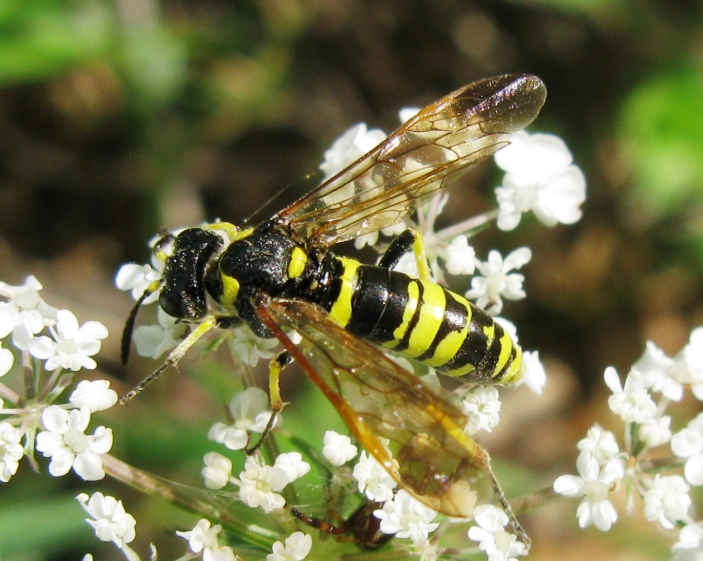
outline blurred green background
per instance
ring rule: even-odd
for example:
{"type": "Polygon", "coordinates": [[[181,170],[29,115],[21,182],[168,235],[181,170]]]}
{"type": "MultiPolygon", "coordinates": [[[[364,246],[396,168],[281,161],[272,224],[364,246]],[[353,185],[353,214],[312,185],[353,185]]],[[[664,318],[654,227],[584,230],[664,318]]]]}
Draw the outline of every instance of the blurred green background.
{"type": "MultiPolygon", "coordinates": [[[[525,269],[528,300],[507,306],[506,315],[516,321],[524,348],[539,349],[552,377],[545,396],[539,400],[521,390],[507,395],[501,425],[488,444],[493,455],[525,468],[523,493],[549,484],[556,474],[574,472],[575,444],[596,417],[606,426],[613,421],[605,404],[601,372],[611,364],[624,374],[650,338],[672,355],[685,344],[690,328],[703,324],[703,9],[699,1],[639,0],[191,0],[158,2],[154,0],[0,0],[0,259],[3,281],[16,285],[32,273],[45,285],[48,303],[74,310],[81,321],[98,318],[113,333],[100,356],[101,375],[111,376],[118,390],[125,390],[153,368],[154,362],[136,360],[126,369],[118,361],[119,332],[132,302],[112,286],[113,273],[123,261],[148,261],[147,241],[159,228],[192,225],[206,219],[242,220],[282,187],[302,175],[340,133],[359,120],[392,131],[399,107],[425,104],[474,79],[507,72],[533,72],[546,82],[550,96],[533,130],[560,134],[571,148],[588,181],[588,197],[580,224],[547,230],[529,218],[513,233],[486,232],[474,240],[479,252],[530,245],[535,258],[525,269]]],[[[170,373],[126,408],[111,413],[105,421],[116,429],[116,455],[142,468],[197,483],[202,452],[212,448],[203,435],[234,385],[225,374],[232,367],[188,360],[179,373],[170,373]]],[[[0,546],[5,560],[77,560],[90,550],[100,559],[120,558],[109,545],[103,549],[91,534],[73,497],[80,491],[109,490],[108,484],[90,485],[32,475],[24,464],[19,476],[0,488],[0,546]]],[[[613,533],[576,532],[573,502],[536,512],[526,523],[535,543],[531,559],[658,559],[666,557],[670,541],[660,540],[641,519],[625,519],[613,533]]],[[[167,531],[190,528],[191,518],[115,486],[113,490],[139,520],[136,548],[144,555],[151,540],[169,555],[167,531]]],[[[490,163],[471,173],[454,188],[448,220],[459,220],[490,208],[499,175],[490,163]]],[[[284,391],[294,428],[297,402],[301,418],[321,401],[305,380],[290,373],[284,391]]],[[[697,404],[683,403],[679,410],[690,418],[697,404]]],[[[310,431],[325,424],[308,416],[310,431]]]]}

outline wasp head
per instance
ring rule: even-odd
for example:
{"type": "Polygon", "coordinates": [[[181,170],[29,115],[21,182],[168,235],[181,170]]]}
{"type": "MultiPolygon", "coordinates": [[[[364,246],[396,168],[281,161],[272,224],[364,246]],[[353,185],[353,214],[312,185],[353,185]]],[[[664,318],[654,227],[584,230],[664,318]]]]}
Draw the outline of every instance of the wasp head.
{"type": "Polygon", "coordinates": [[[159,305],[169,315],[183,321],[197,321],[204,318],[208,311],[205,283],[205,277],[209,266],[220,254],[232,236],[237,234],[237,228],[227,223],[216,223],[207,226],[182,230],[178,234],[170,233],[163,235],[151,244],[154,258],[163,264],[162,276],[150,284],[136,303],[132,310],[124,328],[122,340],[122,362],[126,363],[129,356],[132,335],[139,308],[149,296],[160,290],[159,305]]]}

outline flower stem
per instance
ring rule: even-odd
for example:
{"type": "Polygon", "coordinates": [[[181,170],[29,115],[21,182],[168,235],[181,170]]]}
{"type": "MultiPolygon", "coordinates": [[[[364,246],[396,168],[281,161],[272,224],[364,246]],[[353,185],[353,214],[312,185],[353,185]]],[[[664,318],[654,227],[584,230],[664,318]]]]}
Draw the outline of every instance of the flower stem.
{"type": "MultiPolygon", "coordinates": [[[[146,494],[158,497],[220,523],[243,541],[266,550],[270,550],[274,542],[280,539],[280,531],[257,524],[257,511],[242,504],[234,494],[205,490],[166,480],[133,467],[108,454],[102,455],[103,467],[110,476],[146,494]]],[[[276,525],[274,516],[263,516],[262,512],[260,521],[276,525]]]]}
{"type": "Polygon", "coordinates": [[[543,506],[563,497],[555,492],[552,486],[550,486],[524,496],[511,500],[510,504],[513,510],[516,515],[523,514],[543,506]]]}

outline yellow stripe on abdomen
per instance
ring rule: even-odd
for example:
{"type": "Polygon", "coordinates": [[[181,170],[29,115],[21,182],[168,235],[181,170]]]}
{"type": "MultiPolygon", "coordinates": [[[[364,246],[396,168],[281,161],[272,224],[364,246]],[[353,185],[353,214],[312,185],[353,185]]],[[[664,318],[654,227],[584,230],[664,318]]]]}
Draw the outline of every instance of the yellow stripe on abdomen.
{"type": "Polygon", "coordinates": [[[469,334],[472,316],[471,306],[467,300],[458,294],[450,293],[449,298],[454,302],[447,301],[445,316],[445,328],[446,332],[442,339],[437,343],[432,356],[423,360],[423,363],[431,367],[440,367],[452,359],[457,353],[463,344],[466,338],[469,334]],[[462,329],[457,331],[449,329],[457,329],[456,323],[457,317],[448,318],[451,313],[454,316],[459,315],[463,316],[464,322],[462,329]]]}
{"type": "Polygon", "coordinates": [[[340,283],[338,293],[330,309],[330,318],[342,327],[346,327],[352,315],[352,300],[357,286],[358,278],[357,271],[360,265],[358,261],[351,259],[340,257],[339,261],[343,268],[343,271],[336,281],[340,283]]]}
{"type": "Polygon", "coordinates": [[[404,337],[408,340],[408,348],[402,352],[406,356],[412,358],[418,357],[426,352],[431,346],[444,320],[446,307],[446,299],[444,289],[439,284],[419,280],[423,290],[421,297],[418,317],[416,323],[411,326],[410,334],[404,337]]]}

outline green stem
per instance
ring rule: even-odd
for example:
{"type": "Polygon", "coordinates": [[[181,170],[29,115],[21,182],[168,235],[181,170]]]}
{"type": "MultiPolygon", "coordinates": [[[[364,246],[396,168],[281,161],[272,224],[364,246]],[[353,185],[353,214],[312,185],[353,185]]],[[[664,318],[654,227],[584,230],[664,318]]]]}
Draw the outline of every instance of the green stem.
{"type": "Polygon", "coordinates": [[[513,499],[510,503],[513,510],[516,515],[520,515],[546,505],[558,499],[563,497],[554,491],[554,489],[550,486],[524,496],[513,499]]]}
{"type": "MultiPolygon", "coordinates": [[[[133,467],[106,453],[102,457],[104,470],[114,478],[146,494],[160,498],[222,524],[226,528],[244,542],[265,550],[270,550],[273,543],[281,538],[280,532],[257,524],[254,521],[259,513],[255,510],[247,507],[231,494],[196,488],[166,480],[133,467]]],[[[274,524],[276,519],[271,515],[266,515],[265,521],[274,524]]]]}

